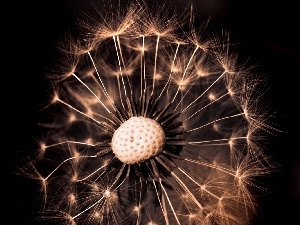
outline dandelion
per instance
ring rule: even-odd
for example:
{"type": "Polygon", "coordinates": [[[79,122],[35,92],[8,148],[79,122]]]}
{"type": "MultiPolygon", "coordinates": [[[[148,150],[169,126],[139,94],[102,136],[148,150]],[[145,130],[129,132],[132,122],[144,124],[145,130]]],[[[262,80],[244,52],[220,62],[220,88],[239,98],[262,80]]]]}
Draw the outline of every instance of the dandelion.
{"type": "Polygon", "coordinates": [[[187,18],[173,12],[168,14],[165,7],[152,11],[142,2],[135,2],[121,10],[110,10],[96,19],[85,18],[79,25],[82,32],[76,41],[69,39],[68,48],[64,48],[64,59],[58,59],[62,73],[56,74],[51,100],[45,109],[52,114],[51,120],[40,124],[50,131],[40,143],[40,147],[35,158],[18,172],[35,180],[40,184],[40,220],[47,224],[190,224],[216,225],[250,224],[257,207],[255,195],[256,191],[265,191],[265,187],[258,182],[258,178],[272,172],[274,167],[264,150],[264,134],[276,131],[268,120],[269,112],[263,101],[265,79],[252,73],[251,68],[240,62],[233,45],[228,41],[229,34],[222,32],[219,38],[207,36],[206,22],[198,29],[193,24],[193,15],[187,18]]]}

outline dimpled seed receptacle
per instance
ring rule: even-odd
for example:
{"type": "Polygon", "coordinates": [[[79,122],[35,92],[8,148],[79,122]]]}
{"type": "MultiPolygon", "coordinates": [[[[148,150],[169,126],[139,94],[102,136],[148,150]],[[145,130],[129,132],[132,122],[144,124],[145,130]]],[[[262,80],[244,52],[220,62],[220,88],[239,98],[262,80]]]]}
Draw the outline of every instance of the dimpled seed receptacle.
{"type": "Polygon", "coordinates": [[[165,134],[162,127],[156,121],[152,119],[140,116],[138,117],[131,117],[126,121],[114,132],[111,145],[112,145],[112,150],[117,158],[124,163],[129,164],[133,164],[137,163],[142,162],[158,154],[162,151],[165,144],[165,134]]]}

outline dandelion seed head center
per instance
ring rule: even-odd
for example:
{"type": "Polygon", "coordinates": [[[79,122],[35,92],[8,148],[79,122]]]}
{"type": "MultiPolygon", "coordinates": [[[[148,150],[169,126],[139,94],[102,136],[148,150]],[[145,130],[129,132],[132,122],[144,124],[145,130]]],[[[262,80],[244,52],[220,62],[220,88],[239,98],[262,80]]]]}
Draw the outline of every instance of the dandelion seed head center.
{"type": "Polygon", "coordinates": [[[163,129],[159,123],[152,119],[140,116],[136,117],[132,117],[123,123],[121,125],[114,133],[112,139],[112,150],[116,157],[121,161],[126,164],[133,164],[142,162],[158,154],[163,150],[165,143],[165,134],[163,129]]]}

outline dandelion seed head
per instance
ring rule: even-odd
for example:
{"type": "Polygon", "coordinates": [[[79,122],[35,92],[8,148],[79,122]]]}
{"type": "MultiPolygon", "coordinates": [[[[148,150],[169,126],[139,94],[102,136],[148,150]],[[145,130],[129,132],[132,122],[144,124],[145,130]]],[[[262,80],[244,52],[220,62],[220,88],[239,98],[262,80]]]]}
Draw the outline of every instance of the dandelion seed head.
{"type": "Polygon", "coordinates": [[[20,174],[39,182],[42,195],[41,204],[45,214],[45,224],[68,218],[72,224],[84,225],[105,224],[149,224],[249,225],[256,208],[251,189],[265,190],[260,182],[256,182],[256,178],[272,172],[272,164],[262,147],[263,133],[276,130],[268,120],[270,115],[266,106],[262,107],[264,80],[253,75],[248,64],[238,64],[238,54],[229,42],[229,33],[222,31],[220,37],[207,35],[207,20],[197,28],[192,23],[195,18],[191,11],[181,13],[165,10],[166,5],[151,9],[138,0],[126,7],[111,5],[112,9],[99,13],[97,18],[85,17],[79,24],[80,36],[63,40],[62,53],[67,56],[58,60],[54,76],[54,94],[47,108],[45,123],[40,123],[46,131],[45,142],[39,144],[42,153],[20,169],[20,174]]]}
{"type": "Polygon", "coordinates": [[[137,163],[142,162],[158,154],[163,150],[165,142],[165,134],[163,128],[154,120],[140,116],[138,117],[131,117],[120,126],[114,133],[112,139],[112,150],[118,159],[124,163],[129,164],[133,164],[137,163]]]}

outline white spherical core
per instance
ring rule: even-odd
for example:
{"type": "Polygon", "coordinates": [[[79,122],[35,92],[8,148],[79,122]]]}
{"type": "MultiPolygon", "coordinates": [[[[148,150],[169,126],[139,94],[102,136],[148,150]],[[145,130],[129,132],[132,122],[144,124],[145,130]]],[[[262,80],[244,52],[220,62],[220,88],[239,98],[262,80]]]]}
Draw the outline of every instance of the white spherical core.
{"type": "Polygon", "coordinates": [[[159,123],[152,119],[140,116],[138,117],[131,117],[120,126],[114,133],[112,139],[111,147],[113,152],[117,158],[121,161],[126,164],[133,164],[142,162],[158,154],[163,150],[165,143],[165,134],[163,129],[159,123]]]}

